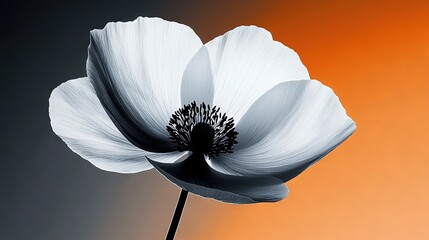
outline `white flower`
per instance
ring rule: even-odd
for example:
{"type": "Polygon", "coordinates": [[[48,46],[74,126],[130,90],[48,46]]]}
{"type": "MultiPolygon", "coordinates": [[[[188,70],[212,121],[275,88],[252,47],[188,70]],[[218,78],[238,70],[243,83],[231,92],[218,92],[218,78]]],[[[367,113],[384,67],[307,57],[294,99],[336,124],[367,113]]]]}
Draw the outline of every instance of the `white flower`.
{"type": "Polygon", "coordinates": [[[155,168],[172,182],[186,190],[202,196],[233,203],[274,202],[282,199],[289,193],[285,183],[326,155],[353,133],[356,128],[355,123],[347,115],[338,98],[331,89],[315,80],[310,80],[307,70],[293,50],[274,40],[268,31],[254,26],[241,26],[203,45],[201,41],[191,28],[181,24],[156,18],[140,18],[132,22],[108,23],[104,29],[91,31],[86,77],[68,81],[55,89],[50,98],[49,113],[53,130],[73,151],[103,170],[124,173],[133,173],[155,168]]]}

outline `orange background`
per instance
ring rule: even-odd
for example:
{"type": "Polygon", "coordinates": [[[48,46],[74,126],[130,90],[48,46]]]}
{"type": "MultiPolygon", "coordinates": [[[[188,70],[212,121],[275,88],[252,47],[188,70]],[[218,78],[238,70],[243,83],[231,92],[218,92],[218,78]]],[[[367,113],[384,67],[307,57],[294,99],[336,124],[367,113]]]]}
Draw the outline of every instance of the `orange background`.
{"type": "MultiPolygon", "coordinates": [[[[385,1],[288,1],[244,4],[227,3],[215,5],[199,4],[188,6],[170,6],[165,10],[170,19],[190,25],[206,41],[238,25],[254,24],[269,29],[275,39],[296,50],[312,76],[334,89],[349,114],[357,124],[357,132],[324,159],[287,184],[291,192],[285,200],[274,204],[238,205],[225,204],[193,195],[189,197],[176,239],[392,239],[429,239],[429,126],[428,121],[429,99],[427,95],[429,88],[429,4],[424,1],[385,1]]],[[[102,231],[105,236],[113,234],[144,239],[161,239],[166,232],[178,195],[178,189],[153,171],[148,173],[141,173],[146,177],[132,177],[144,181],[155,181],[155,186],[146,185],[143,190],[134,180],[126,186],[123,197],[118,197],[117,209],[112,209],[114,216],[121,216],[129,221],[128,227],[118,227],[119,220],[106,220],[106,227],[115,226],[114,230],[102,231]],[[139,204],[129,199],[131,191],[146,201],[144,210],[136,214],[139,204]],[[148,229],[143,226],[160,225],[163,227],[148,229]]]]}

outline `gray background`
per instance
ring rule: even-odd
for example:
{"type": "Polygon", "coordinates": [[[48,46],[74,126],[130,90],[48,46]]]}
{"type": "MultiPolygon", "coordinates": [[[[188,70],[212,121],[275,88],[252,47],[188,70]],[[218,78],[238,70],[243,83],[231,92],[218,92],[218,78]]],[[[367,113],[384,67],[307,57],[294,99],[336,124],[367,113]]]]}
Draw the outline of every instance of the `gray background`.
{"type": "MultiPolygon", "coordinates": [[[[1,26],[2,57],[1,62],[1,154],[0,239],[133,239],[138,236],[132,235],[140,228],[143,233],[150,231],[150,235],[139,236],[143,239],[162,238],[167,229],[179,190],[153,171],[131,175],[123,175],[101,171],[72,152],[51,130],[48,113],[48,99],[52,90],[62,82],[86,75],[85,66],[89,41],[89,31],[95,28],[102,28],[109,21],[125,21],[132,20],[139,16],[157,16],[189,25],[200,35],[204,42],[240,24],[246,24],[247,17],[254,13],[246,10],[245,4],[238,2],[217,1],[213,3],[194,1],[92,1],[10,2],[2,3],[1,26]],[[239,19],[235,12],[240,5],[239,19]]],[[[193,207],[193,211],[186,213],[191,220],[194,214],[210,214],[204,212],[204,203],[193,207]]],[[[264,4],[253,3],[253,8],[263,7],[264,4]]]]}

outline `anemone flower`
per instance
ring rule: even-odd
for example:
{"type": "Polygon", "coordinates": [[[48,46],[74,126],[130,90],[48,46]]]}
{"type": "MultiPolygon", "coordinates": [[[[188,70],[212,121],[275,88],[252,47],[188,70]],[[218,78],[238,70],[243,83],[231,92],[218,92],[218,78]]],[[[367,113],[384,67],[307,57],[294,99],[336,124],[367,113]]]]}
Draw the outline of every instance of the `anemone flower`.
{"type": "Polygon", "coordinates": [[[103,29],[91,31],[87,65],[87,77],[67,81],[53,90],[50,99],[49,113],[53,130],[73,151],[100,169],[121,173],[136,173],[154,168],[182,190],[176,213],[176,226],[188,192],[225,202],[240,204],[246,203],[275,202],[284,198],[288,193],[285,183],[322,158],[352,134],[356,128],[355,123],[347,115],[338,98],[330,88],[315,80],[310,80],[309,74],[296,52],[273,39],[269,32],[256,26],[240,26],[204,44],[190,27],[161,19],[140,17],[132,22],[108,23],[103,29]]]}

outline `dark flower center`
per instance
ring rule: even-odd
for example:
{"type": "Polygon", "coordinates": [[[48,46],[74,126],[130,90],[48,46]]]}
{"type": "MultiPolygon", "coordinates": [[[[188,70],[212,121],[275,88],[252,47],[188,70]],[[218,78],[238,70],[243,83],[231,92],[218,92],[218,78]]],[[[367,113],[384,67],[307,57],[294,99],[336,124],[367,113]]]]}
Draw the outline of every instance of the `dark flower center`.
{"type": "Polygon", "coordinates": [[[235,130],[234,122],[233,118],[228,118],[225,113],[220,113],[220,109],[218,107],[207,105],[203,103],[198,106],[194,101],[190,104],[186,105],[174,112],[174,113],[170,119],[169,124],[166,128],[170,135],[170,139],[174,142],[178,151],[190,151],[204,154],[212,158],[219,155],[221,153],[233,153],[233,144],[237,143],[236,138],[238,134],[235,130]]]}
{"type": "Polygon", "coordinates": [[[193,128],[191,132],[191,140],[193,151],[208,154],[212,149],[213,144],[215,135],[215,131],[212,126],[204,122],[198,122],[193,128]]]}

